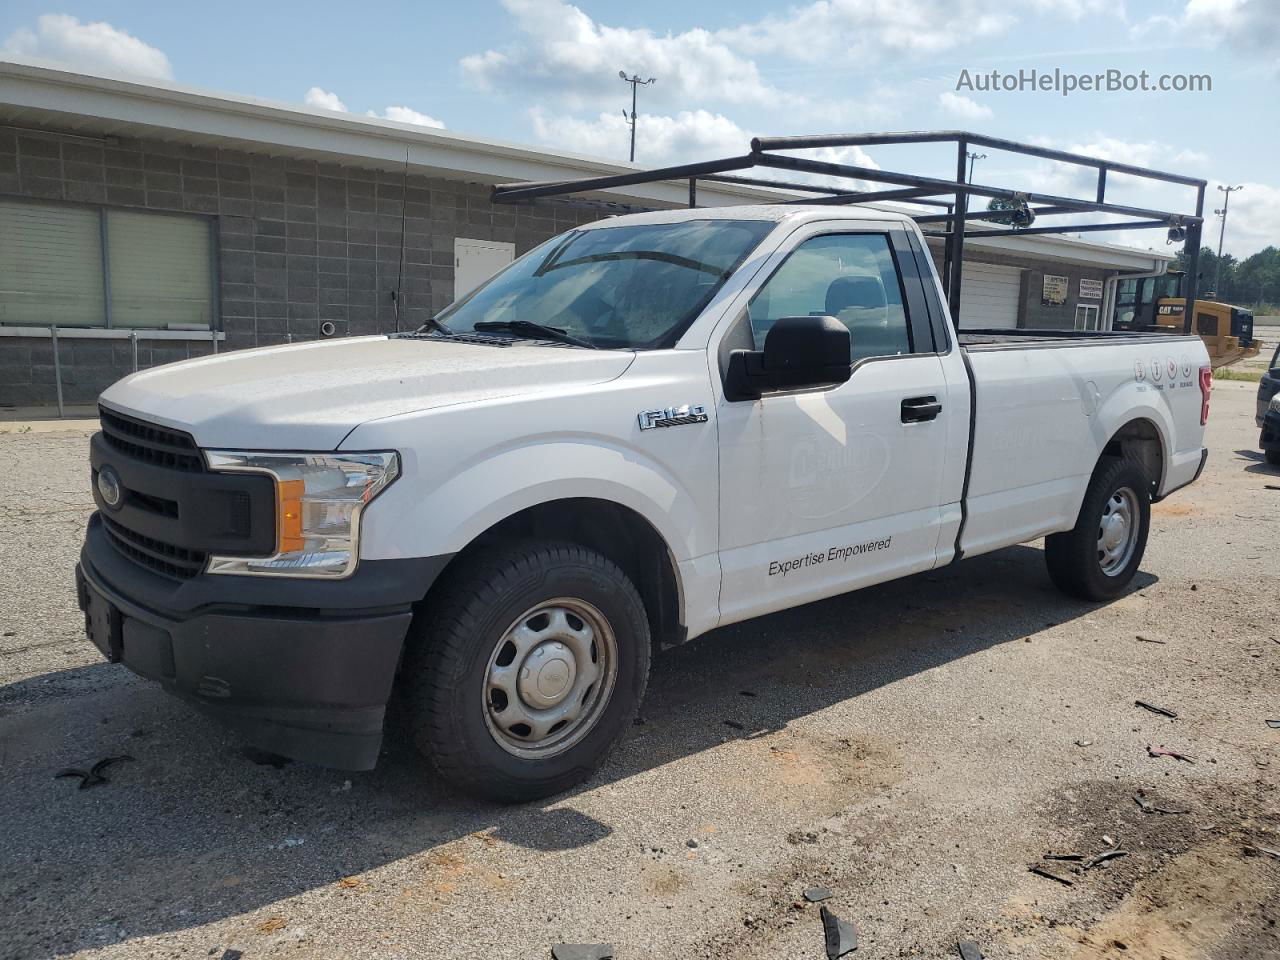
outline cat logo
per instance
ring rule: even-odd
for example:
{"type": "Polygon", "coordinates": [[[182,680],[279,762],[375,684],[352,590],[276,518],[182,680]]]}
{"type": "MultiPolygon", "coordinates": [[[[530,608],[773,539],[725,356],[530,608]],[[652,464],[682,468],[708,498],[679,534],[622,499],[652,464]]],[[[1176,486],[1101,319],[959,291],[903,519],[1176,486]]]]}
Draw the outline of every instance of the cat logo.
{"type": "Polygon", "coordinates": [[[638,414],[639,427],[641,431],[663,427],[669,427],[707,422],[709,418],[704,406],[699,404],[686,404],[681,406],[656,410],[647,410],[638,414]]]}

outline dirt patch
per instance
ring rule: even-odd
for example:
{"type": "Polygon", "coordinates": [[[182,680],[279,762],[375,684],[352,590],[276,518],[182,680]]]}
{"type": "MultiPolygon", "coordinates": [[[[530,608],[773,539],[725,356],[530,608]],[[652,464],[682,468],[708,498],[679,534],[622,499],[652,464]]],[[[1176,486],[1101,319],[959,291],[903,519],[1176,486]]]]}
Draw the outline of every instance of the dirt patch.
{"type": "Polygon", "coordinates": [[[1240,844],[1222,840],[1186,852],[1138,884],[1114,911],[1088,931],[1080,932],[1067,928],[1059,928],[1067,939],[1078,939],[1078,946],[1066,955],[1078,960],[1113,960],[1118,957],[1161,958],[1165,960],[1204,960],[1216,957],[1280,957],[1280,940],[1274,922],[1280,867],[1279,861],[1243,856],[1240,844]]]}
{"type": "MultiPolygon", "coordinates": [[[[1108,836],[1129,855],[1087,872],[1067,863],[1045,864],[1074,883],[1056,908],[1041,908],[1034,925],[1058,940],[1048,953],[1078,960],[1114,960],[1123,956],[1157,960],[1220,960],[1280,956],[1280,936],[1274,922],[1280,915],[1280,859],[1245,855],[1246,844],[1274,845],[1277,808],[1274,788],[1264,783],[1203,783],[1144,794],[1150,802],[1190,812],[1180,815],[1144,814],[1132,797],[1139,785],[1121,782],[1086,783],[1055,796],[1044,812],[1046,824],[1056,825],[1045,833],[1045,849],[1093,854],[1107,847],[1108,836]]],[[[1004,932],[1006,945],[1025,942],[1028,926],[1009,913],[1010,929],[1004,932]]],[[[1033,861],[1040,851],[1028,850],[1033,861]]]]}
{"type": "Polygon", "coordinates": [[[883,791],[903,778],[901,765],[892,747],[866,737],[829,739],[811,737],[788,730],[775,734],[738,741],[732,748],[741,756],[735,767],[742,779],[744,800],[754,805],[764,803],[802,808],[808,817],[831,815],[854,801],[883,791]]]}
{"type": "Polygon", "coordinates": [[[1195,504],[1182,500],[1165,500],[1152,505],[1151,509],[1153,514],[1160,516],[1175,517],[1188,516],[1202,512],[1195,504]]]}

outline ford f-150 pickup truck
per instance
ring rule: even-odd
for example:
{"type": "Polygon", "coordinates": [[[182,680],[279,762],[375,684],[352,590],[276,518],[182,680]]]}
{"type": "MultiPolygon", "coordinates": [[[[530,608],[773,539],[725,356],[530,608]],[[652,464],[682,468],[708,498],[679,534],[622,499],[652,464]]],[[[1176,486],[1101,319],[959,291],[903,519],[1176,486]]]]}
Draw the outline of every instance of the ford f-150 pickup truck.
{"type": "Polygon", "coordinates": [[[129,375],[101,395],[101,431],[91,439],[93,514],[77,572],[88,635],[105,655],[235,726],[261,748],[351,770],[375,765],[388,701],[397,693],[416,744],[441,774],[470,792],[511,801],[546,796],[586,779],[638,712],[652,651],[719,627],[1043,537],[1049,577],[1068,594],[1099,602],[1122,594],[1144,557],[1151,503],[1194,481],[1202,469],[1211,377],[1205,345],[1195,336],[955,330],[920,229],[904,214],[860,208],[784,205],[668,211],[615,217],[570,231],[532,250],[417,332],[245,350],[129,375]]]}

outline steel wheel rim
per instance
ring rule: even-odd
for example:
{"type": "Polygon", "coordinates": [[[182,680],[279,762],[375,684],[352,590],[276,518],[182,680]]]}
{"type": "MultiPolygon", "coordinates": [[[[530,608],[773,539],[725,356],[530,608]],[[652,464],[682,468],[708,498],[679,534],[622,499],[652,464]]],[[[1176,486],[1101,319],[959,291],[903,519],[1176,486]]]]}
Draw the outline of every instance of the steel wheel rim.
{"type": "Polygon", "coordinates": [[[1098,561],[1103,574],[1112,577],[1120,575],[1130,562],[1137,546],[1140,517],[1137,495],[1130,487],[1123,487],[1114,492],[1104,505],[1098,528],[1097,551],[1098,561]]]}
{"type": "Polygon", "coordinates": [[[499,639],[489,658],[483,681],[482,705],[487,726],[495,742],[509,754],[526,759],[544,759],[561,754],[580,742],[596,725],[608,704],[616,682],[618,658],[616,636],[606,617],[593,605],[579,598],[557,598],[539,603],[516,618],[499,639]]]}

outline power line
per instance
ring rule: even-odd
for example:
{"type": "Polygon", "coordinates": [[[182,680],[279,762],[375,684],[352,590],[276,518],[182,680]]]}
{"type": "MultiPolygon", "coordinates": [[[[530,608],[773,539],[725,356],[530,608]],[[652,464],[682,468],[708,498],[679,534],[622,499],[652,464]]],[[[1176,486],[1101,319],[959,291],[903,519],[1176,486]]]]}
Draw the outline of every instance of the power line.
{"type": "Polygon", "coordinates": [[[638,74],[628,77],[624,70],[619,70],[619,78],[632,85],[632,106],[629,118],[625,109],[623,110],[624,118],[628,118],[630,128],[630,161],[634,163],[635,157],[636,133],[636,123],[637,115],[636,111],[637,91],[639,85],[648,85],[656,82],[656,78],[641,79],[638,74]]]}

